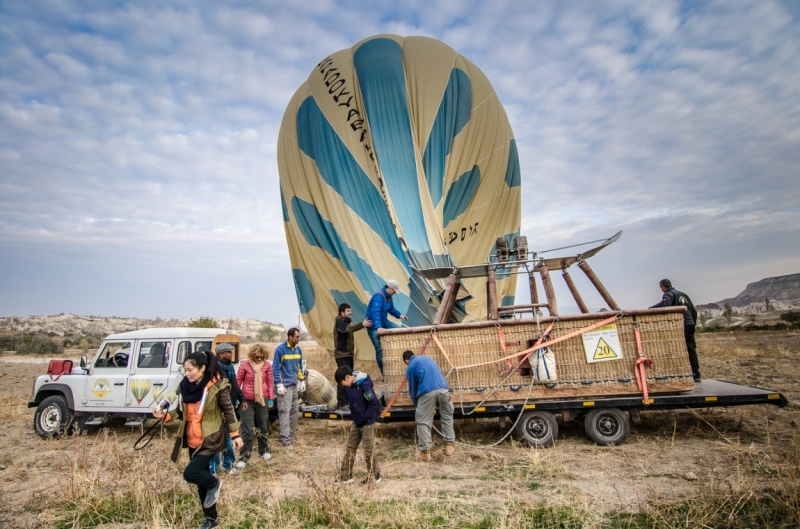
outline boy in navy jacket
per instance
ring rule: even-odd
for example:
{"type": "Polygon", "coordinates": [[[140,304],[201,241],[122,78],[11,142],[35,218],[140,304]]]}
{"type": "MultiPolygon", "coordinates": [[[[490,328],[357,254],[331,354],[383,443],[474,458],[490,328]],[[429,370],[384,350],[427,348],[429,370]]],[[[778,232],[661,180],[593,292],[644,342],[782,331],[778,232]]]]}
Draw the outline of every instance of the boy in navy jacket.
{"type": "Polygon", "coordinates": [[[343,460],[339,478],[335,484],[354,482],[352,472],[358,446],[363,441],[363,448],[368,475],[361,484],[369,483],[371,476],[376,484],[382,480],[379,467],[374,454],[379,402],[374,390],[372,379],[367,374],[357,371],[353,372],[349,366],[340,366],[335,373],[335,381],[345,387],[353,422],[346,444],[346,453],[343,460]]]}

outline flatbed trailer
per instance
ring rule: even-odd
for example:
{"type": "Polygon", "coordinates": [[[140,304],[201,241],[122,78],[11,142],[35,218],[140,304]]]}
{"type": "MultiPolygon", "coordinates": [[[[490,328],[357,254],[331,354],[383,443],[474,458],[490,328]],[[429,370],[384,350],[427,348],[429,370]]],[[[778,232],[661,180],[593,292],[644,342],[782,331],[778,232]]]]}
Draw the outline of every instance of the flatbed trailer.
{"type": "MultiPolygon", "coordinates": [[[[516,430],[518,436],[532,446],[545,447],[553,443],[558,435],[557,414],[564,421],[583,420],[587,433],[591,439],[600,445],[619,444],[629,435],[631,418],[636,422],[641,411],[657,411],[693,408],[727,407],[762,404],[771,404],[783,408],[790,404],[784,395],[772,390],[705,378],[692,390],[678,393],[652,395],[646,405],[642,396],[617,396],[589,399],[585,398],[539,399],[516,403],[488,403],[477,407],[455,403],[454,419],[508,417],[517,421],[516,430]]],[[[324,406],[300,405],[303,419],[351,420],[349,412],[328,409],[324,406]]],[[[389,423],[414,421],[415,411],[414,407],[393,407],[379,422],[389,423]]]]}

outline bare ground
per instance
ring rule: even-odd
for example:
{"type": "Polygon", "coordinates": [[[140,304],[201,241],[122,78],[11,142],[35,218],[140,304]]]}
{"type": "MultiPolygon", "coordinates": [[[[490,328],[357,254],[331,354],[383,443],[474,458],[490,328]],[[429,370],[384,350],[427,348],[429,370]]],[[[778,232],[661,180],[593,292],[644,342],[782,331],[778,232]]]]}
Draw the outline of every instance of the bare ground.
{"type": "MultiPolygon", "coordinates": [[[[439,441],[431,465],[414,462],[414,424],[380,425],[378,450],[384,481],[374,486],[351,485],[341,490],[330,486],[338,472],[348,425],[339,422],[301,421],[295,452],[279,450],[275,430],[271,436],[274,458],[268,463],[258,462],[248,467],[243,475],[227,477],[220,508],[223,520],[237,520],[236,505],[245,502],[274,507],[289,498],[312,499],[334,522],[347,505],[394,499],[420,505],[431,500],[447,500],[454,508],[468,510],[475,506],[501,512],[513,504],[569,507],[601,517],[610,513],[636,513],[652,507],[701,497],[713,490],[755,495],[774,489],[777,480],[796,497],[800,415],[800,333],[716,333],[697,336],[703,376],[781,391],[790,400],[790,407],[762,406],[642,413],[642,424],[632,425],[630,438],[619,447],[598,447],[587,440],[580,423],[560,423],[559,441],[550,449],[531,449],[513,439],[491,449],[460,447],[452,458],[445,458],[439,441]],[[789,481],[776,479],[793,465],[795,470],[789,481]]],[[[154,502],[140,498],[163,497],[164,491],[192,492],[183,481],[180,468],[169,461],[175,427],[165,428],[165,436],[139,453],[131,447],[141,431],[119,426],[58,441],[42,441],[32,429],[33,410],[26,409],[34,378],[45,371],[45,363],[20,363],[21,358],[1,357],[0,366],[0,494],[4,499],[0,527],[92,526],[115,527],[194,526],[197,520],[197,502],[164,499],[154,502]],[[107,502],[119,509],[133,503],[132,515],[109,521],[107,502]]],[[[458,441],[473,445],[491,444],[505,433],[511,423],[489,418],[456,422],[458,441]]],[[[331,377],[336,364],[320,350],[306,350],[310,366],[331,377]]],[[[305,524],[288,517],[282,521],[287,528],[305,524]]],[[[371,361],[356,367],[374,372],[376,366],[371,361]]],[[[364,476],[363,460],[358,458],[357,477],[364,476]]],[[[581,525],[594,526],[591,515],[581,525]]]]}

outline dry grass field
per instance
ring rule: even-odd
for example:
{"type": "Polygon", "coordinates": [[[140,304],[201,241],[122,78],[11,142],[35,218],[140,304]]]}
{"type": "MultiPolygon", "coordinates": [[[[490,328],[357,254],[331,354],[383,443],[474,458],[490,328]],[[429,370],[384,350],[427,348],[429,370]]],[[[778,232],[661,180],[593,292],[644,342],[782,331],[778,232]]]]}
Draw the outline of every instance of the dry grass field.
{"type": "MultiPolygon", "coordinates": [[[[559,440],[551,449],[530,449],[512,438],[494,449],[458,448],[454,457],[445,459],[438,441],[431,464],[414,462],[414,424],[380,425],[379,452],[384,480],[378,485],[334,487],[348,425],[324,421],[301,421],[294,452],[279,450],[276,433],[272,431],[273,460],[250,465],[242,475],[224,477],[220,506],[222,527],[250,528],[371,527],[414,528],[443,527],[503,528],[528,527],[601,528],[675,527],[800,527],[800,333],[719,333],[698,336],[703,376],[778,390],[792,402],[788,408],[764,406],[642,413],[642,422],[632,426],[630,438],[618,447],[599,447],[588,442],[580,423],[560,424],[559,440]]],[[[162,437],[140,452],[131,447],[141,431],[118,426],[60,440],[42,441],[32,427],[33,411],[26,407],[34,377],[46,371],[44,363],[19,363],[11,356],[0,360],[0,483],[1,527],[114,527],[191,528],[203,521],[194,490],[183,481],[180,467],[168,461],[175,427],[164,428],[162,437]]],[[[456,422],[458,440],[473,445],[489,444],[502,437],[509,425],[493,418],[456,422]]],[[[322,351],[306,348],[309,366],[331,377],[336,364],[322,351]]],[[[364,462],[359,456],[356,478],[364,476],[364,462]]],[[[356,365],[369,372],[377,371],[373,362],[356,365]]]]}

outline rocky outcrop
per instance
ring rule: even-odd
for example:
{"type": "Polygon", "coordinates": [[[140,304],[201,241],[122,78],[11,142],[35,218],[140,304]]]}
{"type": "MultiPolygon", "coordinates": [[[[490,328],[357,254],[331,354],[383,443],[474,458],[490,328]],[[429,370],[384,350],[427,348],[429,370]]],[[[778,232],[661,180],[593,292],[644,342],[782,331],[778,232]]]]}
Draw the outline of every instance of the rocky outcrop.
{"type": "Polygon", "coordinates": [[[732,298],[725,299],[712,303],[697,305],[697,309],[709,318],[717,318],[722,316],[726,302],[730,305],[734,314],[744,315],[751,314],[758,314],[796,309],[800,307],[800,274],[792,274],[790,275],[767,278],[747,285],[744,291],[732,298]]]}
{"type": "Polygon", "coordinates": [[[726,300],[730,303],[732,307],[743,307],[758,303],[765,303],[766,299],[771,303],[783,302],[792,303],[796,306],[800,304],[800,274],[788,275],[763,279],[754,283],[748,284],[744,291],[735,297],[719,302],[723,305],[726,300]]]}
{"type": "MultiPolygon", "coordinates": [[[[52,333],[59,336],[71,335],[75,333],[99,335],[105,336],[110,334],[153,327],[185,327],[191,319],[163,319],[159,317],[151,319],[93,316],[82,316],[64,313],[56,315],[28,316],[21,317],[13,316],[0,318],[0,330],[23,333],[52,333]]],[[[224,318],[215,320],[222,329],[229,330],[241,336],[249,335],[254,337],[263,326],[269,325],[284,331],[282,325],[252,319],[240,318],[224,318]]]]}

